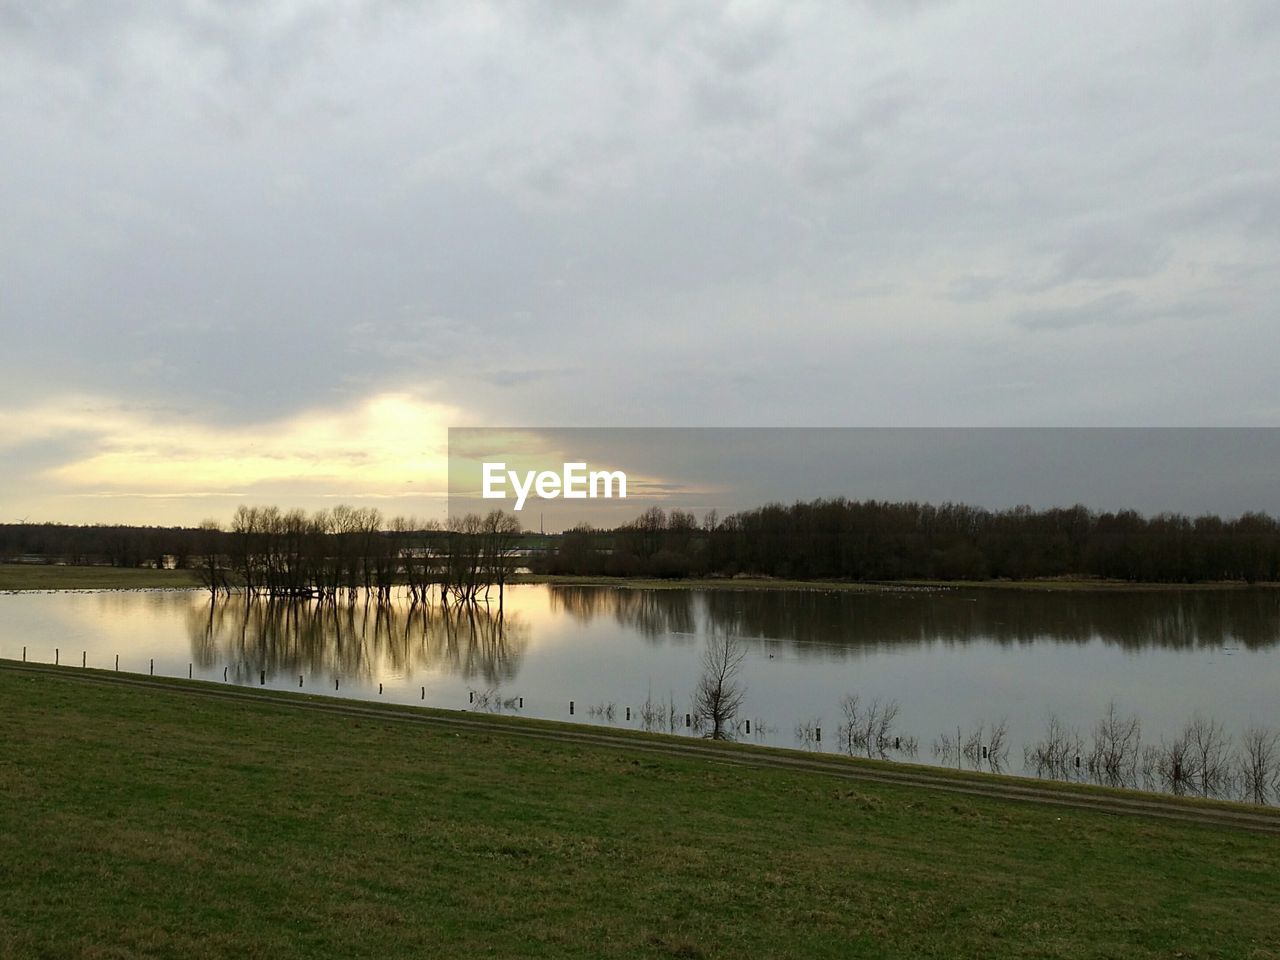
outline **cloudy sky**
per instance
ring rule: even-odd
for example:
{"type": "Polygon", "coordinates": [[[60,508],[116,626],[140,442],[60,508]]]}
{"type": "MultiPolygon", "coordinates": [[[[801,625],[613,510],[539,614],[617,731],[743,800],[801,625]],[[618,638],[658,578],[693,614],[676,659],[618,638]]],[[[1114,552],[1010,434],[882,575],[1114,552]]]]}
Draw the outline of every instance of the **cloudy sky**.
{"type": "Polygon", "coordinates": [[[1074,3],[853,0],[842,3],[638,3],[172,2],[0,0],[0,518],[164,522],[226,516],[243,500],[315,506],[347,499],[425,515],[440,512],[447,425],[1210,425],[1279,426],[1280,284],[1280,5],[1273,1],[1074,3]]]}

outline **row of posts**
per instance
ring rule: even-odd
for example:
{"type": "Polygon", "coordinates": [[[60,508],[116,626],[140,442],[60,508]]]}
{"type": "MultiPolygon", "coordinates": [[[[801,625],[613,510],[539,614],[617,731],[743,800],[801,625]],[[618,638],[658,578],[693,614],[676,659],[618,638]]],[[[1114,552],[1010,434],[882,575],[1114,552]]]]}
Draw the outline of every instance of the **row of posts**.
{"type": "MultiPolygon", "coordinates": [[[[191,680],[195,675],[196,663],[187,663],[187,680],[191,680]]],[[[258,686],[266,686],[266,669],[259,671],[258,686]]],[[[88,650],[81,650],[81,669],[88,665],[88,650]]],[[[694,717],[689,713],[685,713],[685,728],[694,726],[694,717]]],[[[58,666],[62,651],[54,646],[54,667],[58,666]]],[[[814,729],[814,740],[822,743],[822,726],[814,729]]],[[[154,677],[156,672],[156,660],[152,656],[150,664],[150,676],[154,677]]],[[[223,683],[230,680],[230,667],[223,667],[223,683]]],[[[120,654],[115,654],[115,672],[120,673],[120,654]]],[[[571,699],[568,703],[568,716],[572,717],[575,705],[571,699]]],[[[476,690],[470,690],[470,703],[476,703],[476,690]]],[[[27,647],[22,647],[22,662],[27,663],[27,647]]],[[[421,699],[426,701],[426,686],[421,688],[421,699]]],[[[520,695],[520,709],[525,709],[525,697],[520,695]]],[[[631,720],[631,707],[626,707],[627,722],[631,720]]],[[[298,674],[298,689],[302,688],[303,676],[298,674]]],[[[338,691],[338,677],[334,677],[333,689],[338,691]]],[[[751,721],[746,721],[746,732],[751,733],[751,721]]],[[[987,757],[987,748],[982,748],[983,759],[987,757]]],[[[379,697],[383,691],[383,685],[378,684],[379,697]]],[[[1079,768],[1080,760],[1076,758],[1075,762],[1079,768]]]]}
{"type": "MultiPolygon", "coordinates": [[[[188,679],[194,679],[194,663],[188,662],[188,679]]],[[[154,658],[149,659],[149,675],[154,676],[155,666],[154,658]]],[[[260,685],[265,686],[266,682],[266,670],[260,670],[260,685]]],[[[60,666],[60,648],[55,648],[55,666],[60,666]]],[[[87,651],[82,651],[82,669],[87,668],[87,651]]],[[[26,663],[28,659],[27,647],[23,645],[22,656],[22,662],[26,663]]],[[[223,682],[229,682],[229,667],[224,667],[223,682]]],[[[115,654],[114,670],[119,673],[119,654],[115,654]]],[[[298,688],[304,687],[304,675],[298,674],[298,688]]],[[[420,686],[420,699],[425,701],[426,687],[420,686]]],[[[339,689],[340,679],[335,677],[334,682],[335,692],[339,689]]],[[[381,696],[384,691],[384,684],[380,682],[378,691],[381,696]]],[[[520,709],[524,707],[524,697],[518,697],[520,709]]],[[[470,695],[474,702],[474,690],[470,695]]],[[[570,711],[572,714],[572,703],[570,711]]]]}

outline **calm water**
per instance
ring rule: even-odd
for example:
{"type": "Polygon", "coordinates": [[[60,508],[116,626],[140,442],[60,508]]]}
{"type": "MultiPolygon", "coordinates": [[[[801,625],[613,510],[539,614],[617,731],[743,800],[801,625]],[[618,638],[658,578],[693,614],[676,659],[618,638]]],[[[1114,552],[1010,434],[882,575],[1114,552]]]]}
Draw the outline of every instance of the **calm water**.
{"type": "Polygon", "coordinates": [[[52,661],[103,667],[146,673],[153,657],[157,674],[252,685],[291,689],[348,696],[462,709],[498,710],[552,719],[572,719],[639,729],[644,701],[668,703],[660,727],[674,714],[680,735],[706,637],[714,632],[739,638],[747,652],[740,679],[747,689],[740,739],[836,752],[845,695],[898,700],[897,736],[918,738],[917,762],[978,765],[934,752],[935,742],[1007,719],[1010,747],[1004,770],[1024,773],[1023,748],[1040,738],[1051,712],[1086,737],[1110,703],[1140,718],[1144,744],[1174,736],[1195,713],[1215,718],[1237,737],[1251,724],[1280,729],[1280,593],[1272,591],[1077,594],[948,590],[887,592],[647,590],[538,586],[508,587],[503,611],[414,609],[403,599],[389,606],[217,602],[198,591],[31,593],[0,595],[0,658],[52,661]]]}

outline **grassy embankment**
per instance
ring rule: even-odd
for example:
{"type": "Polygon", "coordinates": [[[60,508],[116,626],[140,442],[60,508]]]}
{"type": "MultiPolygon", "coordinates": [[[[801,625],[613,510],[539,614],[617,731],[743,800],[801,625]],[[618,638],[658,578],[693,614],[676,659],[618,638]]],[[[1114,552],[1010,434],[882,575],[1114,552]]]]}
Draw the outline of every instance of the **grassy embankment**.
{"type": "Polygon", "coordinates": [[[511,737],[497,718],[489,731],[462,732],[292,710],[270,701],[232,704],[165,688],[138,690],[0,670],[0,866],[5,902],[0,914],[0,956],[544,957],[1276,957],[1280,934],[1273,884],[1280,871],[1280,837],[836,779],[821,774],[764,769],[511,737]]]}

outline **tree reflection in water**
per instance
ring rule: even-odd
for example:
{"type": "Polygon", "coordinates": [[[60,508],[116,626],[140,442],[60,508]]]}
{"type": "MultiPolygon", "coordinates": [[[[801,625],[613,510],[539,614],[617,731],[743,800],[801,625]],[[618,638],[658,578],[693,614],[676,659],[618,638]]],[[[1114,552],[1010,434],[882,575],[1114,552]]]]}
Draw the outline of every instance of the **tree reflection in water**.
{"type": "Polygon", "coordinates": [[[796,656],[830,656],[831,652],[990,641],[1006,646],[1046,642],[1081,646],[1097,640],[1129,650],[1241,647],[1257,651],[1280,644],[1280,589],[1119,591],[1048,591],[947,588],[836,590],[817,584],[810,590],[724,589],[638,589],[591,586],[550,586],[551,608],[586,626],[596,617],[607,617],[653,642],[694,641],[701,630],[788,646],[796,656]]]}
{"type": "Polygon", "coordinates": [[[352,602],[233,596],[192,608],[187,620],[194,662],[204,669],[227,665],[231,679],[249,683],[263,671],[269,676],[324,676],[349,682],[368,681],[385,672],[409,677],[419,672],[440,671],[495,687],[515,677],[529,640],[529,628],[519,615],[479,603],[425,604],[397,598],[382,602],[360,596],[352,602]]]}

